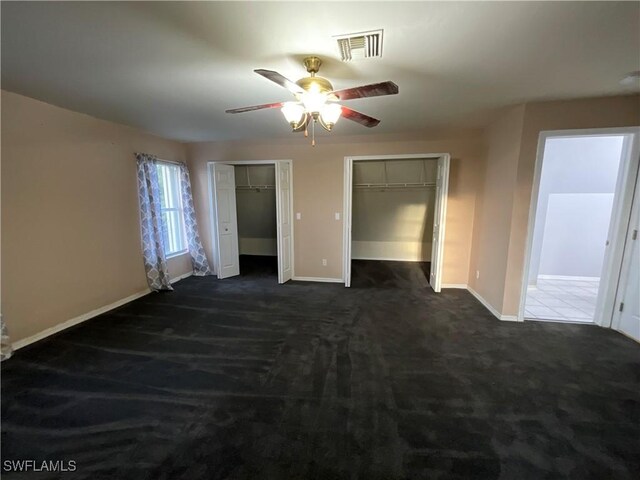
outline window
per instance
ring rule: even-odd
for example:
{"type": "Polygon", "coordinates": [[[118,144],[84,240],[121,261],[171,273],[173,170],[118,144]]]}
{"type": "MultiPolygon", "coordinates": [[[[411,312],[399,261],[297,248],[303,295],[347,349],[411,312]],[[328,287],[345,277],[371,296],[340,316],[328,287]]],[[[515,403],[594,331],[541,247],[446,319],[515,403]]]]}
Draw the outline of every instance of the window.
{"type": "Polygon", "coordinates": [[[163,232],[165,251],[165,255],[168,257],[179,255],[187,251],[187,245],[185,235],[180,179],[180,170],[178,165],[166,163],[158,163],[157,167],[161,198],[161,211],[164,221],[164,228],[163,232]]]}

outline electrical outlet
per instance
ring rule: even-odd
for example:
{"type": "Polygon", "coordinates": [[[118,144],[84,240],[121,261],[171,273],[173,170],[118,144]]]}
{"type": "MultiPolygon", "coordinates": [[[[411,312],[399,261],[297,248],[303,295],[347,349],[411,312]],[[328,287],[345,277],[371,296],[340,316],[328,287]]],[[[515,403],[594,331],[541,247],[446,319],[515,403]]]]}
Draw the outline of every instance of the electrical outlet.
{"type": "Polygon", "coordinates": [[[476,279],[479,279],[480,273],[480,272],[478,269],[476,272],[476,279]]]}
{"type": "Polygon", "coordinates": [[[322,259],[322,264],[323,266],[327,266],[327,261],[326,259],[322,259]]]}

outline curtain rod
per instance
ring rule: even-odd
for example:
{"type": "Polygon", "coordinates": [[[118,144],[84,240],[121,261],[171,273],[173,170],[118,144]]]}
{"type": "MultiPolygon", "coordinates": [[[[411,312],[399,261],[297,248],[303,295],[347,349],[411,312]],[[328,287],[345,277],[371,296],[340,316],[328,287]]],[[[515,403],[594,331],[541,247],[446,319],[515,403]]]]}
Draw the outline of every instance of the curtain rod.
{"type": "Polygon", "coordinates": [[[167,163],[179,165],[183,164],[186,165],[186,162],[182,162],[169,160],[162,159],[151,154],[147,154],[142,152],[134,152],[135,156],[140,155],[145,155],[155,157],[157,161],[164,163],[167,163]]]}
{"type": "Polygon", "coordinates": [[[182,162],[167,160],[162,159],[158,158],[157,160],[160,162],[164,163],[168,163],[178,165],[186,165],[186,162],[182,162]]]}

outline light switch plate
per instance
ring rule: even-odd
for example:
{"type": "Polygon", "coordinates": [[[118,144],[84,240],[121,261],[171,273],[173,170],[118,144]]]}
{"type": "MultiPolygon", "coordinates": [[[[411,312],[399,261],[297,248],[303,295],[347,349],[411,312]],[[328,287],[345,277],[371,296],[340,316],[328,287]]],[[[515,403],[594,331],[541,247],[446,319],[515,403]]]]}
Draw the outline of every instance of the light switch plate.
{"type": "Polygon", "coordinates": [[[340,220],[340,214],[341,213],[337,212],[335,214],[335,220],[340,220]]]}
{"type": "Polygon", "coordinates": [[[298,212],[296,214],[296,219],[299,220],[301,219],[301,214],[302,213],[298,212]]]}

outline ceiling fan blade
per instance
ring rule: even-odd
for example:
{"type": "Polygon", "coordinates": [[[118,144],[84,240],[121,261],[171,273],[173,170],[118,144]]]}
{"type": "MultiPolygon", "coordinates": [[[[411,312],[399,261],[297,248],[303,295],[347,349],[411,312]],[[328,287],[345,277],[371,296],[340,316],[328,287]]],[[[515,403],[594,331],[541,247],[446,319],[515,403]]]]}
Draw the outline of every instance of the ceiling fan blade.
{"type": "Polygon", "coordinates": [[[263,109],[279,108],[283,106],[285,102],[280,102],[278,103],[274,103],[258,105],[239,108],[226,110],[225,113],[232,113],[232,114],[258,110],[263,109]]]}
{"type": "Polygon", "coordinates": [[[361,113],[344,106],[341,106],[342,114],[343,117],[367,127],[371,128],[377,126],[380,122],[380,120],[361,113]]]}
{"type": "Polygon", "coordinates": [[[277,72],[263,69],[255,69],[254,72],[283,87],[290,91],[291,93],[296,94],[304,93],[304,90],[299,86],[282,75],[277,72]]]}
{"type": "Polygon", "coordinates": [[[330,92],[338,97],[340,101],[342,101],[359,98],[371,97],[398,94],[399,90],[398,87],[394,82],[389,81],[380,83],[366,85],[330,92]]]}

